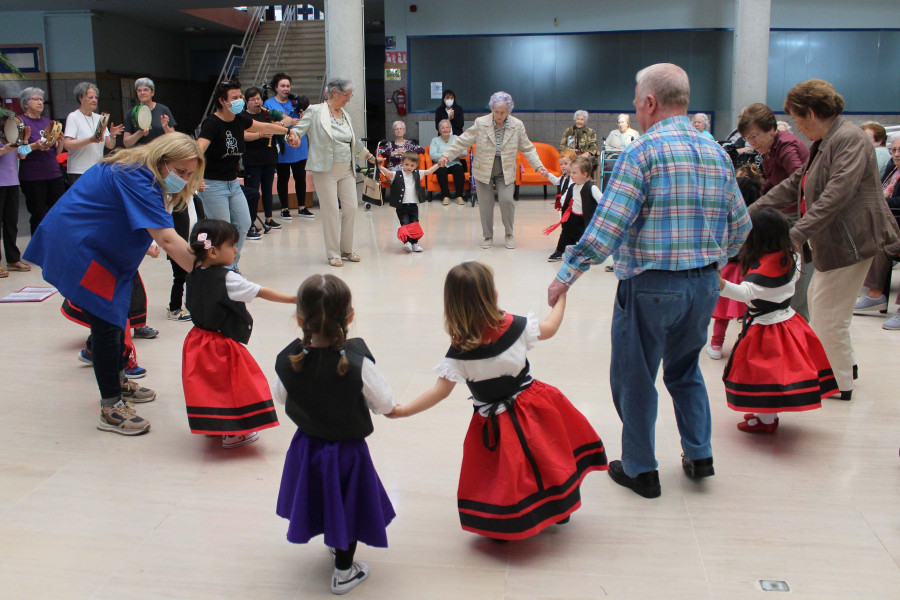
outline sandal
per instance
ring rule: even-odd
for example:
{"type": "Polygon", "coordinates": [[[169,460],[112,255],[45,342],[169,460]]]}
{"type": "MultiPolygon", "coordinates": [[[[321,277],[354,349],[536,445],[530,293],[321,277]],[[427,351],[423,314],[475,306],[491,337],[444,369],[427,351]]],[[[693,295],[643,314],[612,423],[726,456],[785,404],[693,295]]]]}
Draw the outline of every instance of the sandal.
{"type": "Polygon", "coordinates": [[[330,258],[328,262],[331,266],[336,267],[342,267],[343,265],[341,258],[330,258]]]}
{"type": "Polygon", "coordinates": [[[0,269],[0,278],[5,278],[9,277],[9,272],[1,268],[0,269]]]}
{"type": "Polygon", "coordinates": [[[352,252],[343,252],[340,257],[350,262],[361,262],[361,258],[357,253],[350,251],[352,252]]]}
{"type": "Polygon", "coordinates": [[[7,263],[7,271],[27,272],[31,271],[31,265],[23,261],[19,261],[14,263],[7,263]]]}

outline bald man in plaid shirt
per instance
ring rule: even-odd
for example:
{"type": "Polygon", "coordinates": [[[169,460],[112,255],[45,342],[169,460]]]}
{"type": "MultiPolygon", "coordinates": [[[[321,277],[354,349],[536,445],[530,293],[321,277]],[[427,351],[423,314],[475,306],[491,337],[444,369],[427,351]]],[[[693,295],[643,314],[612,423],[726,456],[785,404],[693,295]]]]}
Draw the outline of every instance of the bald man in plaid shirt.
{"type": "Polygon", "coordinates": [[[717,269],[738,252],[750,231],[750,222],[727,154],[716,143],[701,136],[686,117],[690,91],[687,73],[674,64],[655,64],[637,73],[635,105],[640,128],[646,132],[622,152],[589,226],[580,241],[566,249],[564,263],[547,293],[551,307],[586,270],[615,253],[615,271],[619,281],[613,315],[610,378],[613,400],[623,424],[621,461],[610,462],[609,473],[614,481],[649,499],[661,494],[654,447],[658,397],[654,381],[662,362],[664,383],[672,397],[683,449],[682,466],[689,478],[713,476],[709,398],[699,366],[699,353],[706,344],[709,322],[720,292],[717,269]]]}

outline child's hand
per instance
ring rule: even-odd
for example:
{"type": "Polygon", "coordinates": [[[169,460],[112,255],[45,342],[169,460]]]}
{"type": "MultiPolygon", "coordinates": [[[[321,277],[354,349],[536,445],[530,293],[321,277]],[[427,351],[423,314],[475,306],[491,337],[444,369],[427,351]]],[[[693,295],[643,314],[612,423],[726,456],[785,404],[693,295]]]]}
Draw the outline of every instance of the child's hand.
{"type": "Polygon", "coordinates": [[[146,254],[152,258],[158,258],[160,254],[160,248],[156,243],[152,243],[148,249],[146,254]]]}
{"type": "Polygon", "coordinates": [[[406,416],[404,407],[398,404],[388,413],[384,415],[388,418],[394,419],[404,417],[406,416]]]}
{"type": "Polygon", "coordinates": [[[725,280],[719,274],[719,283],[720,291],[724,289],[725,285],[725,280]]]}

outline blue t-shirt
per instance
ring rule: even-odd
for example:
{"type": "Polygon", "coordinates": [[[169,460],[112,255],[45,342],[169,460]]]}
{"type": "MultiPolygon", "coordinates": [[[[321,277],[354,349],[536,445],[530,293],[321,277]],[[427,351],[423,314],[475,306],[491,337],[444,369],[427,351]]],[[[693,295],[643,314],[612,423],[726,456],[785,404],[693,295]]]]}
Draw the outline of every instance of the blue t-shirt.
{"type": "Polygon", "coordinates": [[[25,252],[25,259],[42,266],[44,280],[60,289],[60,293],[76,305],[117,326],[125,328],[130,300],[133,278],[152,241],[148,228],[174,228],[172,217],[165,208],[161,189],[149,169],[99,163],[87,170],[50,210],[35,233],[25,252]]]}
{"type": "MultiPolygon", "coordinates": [[[[285,142],[283,152],[278,152],[278,162],[283,164],[286,163],[294,163],[308,158],[308,137],[304,135],[299,146],[296,149],[285,142]]],[[[284,104],[280,102],[274,96],[265,101],[263,106],[270,110],[277,110],[292,118],[299,118],[299,112],[290,100],[284,104]]]]}

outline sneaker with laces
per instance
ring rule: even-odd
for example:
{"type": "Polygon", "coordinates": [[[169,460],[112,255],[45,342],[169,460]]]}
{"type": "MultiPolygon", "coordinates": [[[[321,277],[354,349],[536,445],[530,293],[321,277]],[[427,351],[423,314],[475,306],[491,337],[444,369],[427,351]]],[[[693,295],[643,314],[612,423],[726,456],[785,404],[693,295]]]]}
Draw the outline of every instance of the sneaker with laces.
{"type": "Polygon", "coordinates": [[[412,246],[412,251],[415,252],[423,252],[424,250],[422,246],[421,246],[417,243],[413,243],[412,246]]]}
{"type": "Polygon", "coordinates": [[[292,217],[289,209],[285,208],[284,210],[283,208],[280,214],[280,218],[285,221],[292,221],[292,217]]]}
{"type": "Polygon", "coordinates": [[[413,251],[413,247],[411,242],[405,242],[403,245],[403,249],[408,253],[410,253],[413,251]]]}
{"type": "Polygon", "coordinates": [[[138,416],[133,408],[121,400],[114,405],[109,407],[101,407],[100,417],[97,426],[98,430],[116,433],[121,435],[132,436],[144,434],[150,430],[150,422],[138,416]]]}
{"type": "Polygon", "coordinates": [[[892,317],[883,323],[882,328],[886,330],[900,330],[900,310],[898,310],[892,317]]]}
{"type": "Polygon", "coordinates": [[[178,309],[174,311],[167,309],[167,319],[172,321],[183,322],[188,322],[192,321],[192,317],[188,311],[184,309],[178,309]]]}
{"type": "Polygon", "coordinates": [[[150,327],[145,325],[138,327],[134,328],[133,333],[133,337],[135,338],[152,339],[158,336],[159,331],[150,327]]]}
{"type": "Polygon", "coordinates": [[[268,219],[270,220],[265,221],[265,224],[268,228],[277,230],[282,228],[282,225],[273,219],[268,219]]]}
{"type": "Polygon", "coordinates": [[[248,434],[232,435],[222,435],[222,447],[225,449],[230,449],[235,448],[255,442],[259,439],[259,432],[253,432],[248,434]]]}
{"type": "Polygon", "coordinates": [[[505,247],[508,249],[515,249],[516,247],[516,243],[515,239],[513,235],[506,235],[505,238],[505,247]]]}
{"type": "Polygon", "coordinates": [[[146,375],[147,371],[145,368],[141,367],[135,363],[136,364],[126,365],[124,371],[127,379],[129,380],[142,378],[146,375]]]}
{"type": "Polygon", "coordinates": [[[311,219],[315,218],[315,215],[310,211],[306,208],[304,207],[298,211],[298,217],[302,218],[311,219]]]}
{"type": "Polygon", "coordinates": [[[155,400],[156,396],[156,392],[151,389],[143,387],[129,378],[126,382],[122,383],[122,400],[134,403],[146,403],[155,400]]]}
{"type": "Polygon", "coordinates": [[[854,312],[872,312],[886,309],[888,305],[888,301],[886,296],[882,294],[882,295],[876,298],[873,298],[866,295],[858,299],[854,307],[854,312]]]}
{"type": "Polygon", "coordinates": [[[492,238],[484,238],[481,244],[481,248],[486,249],[490,249],[492,246],[492,238]]]}
{"type": "Polygon", "coordinates": [[[333,594],[342,595],[350,591],[361,583],[368,577],[369,571],[368,565],[362,561],[354,561],[349,569],[345,570],[334,569],[330,590],[333,594]]]}
{"type": "Polygon", "coordinates": [[[92,365],[92,356],[90,352],[87,348],[83,348],[79,353],[76,358],[81,362],[87,364],[92,365]]]}
{"type": "Polygon", "coordinates": [[[251,227],[247,234],[246,241],[261,241],[262,235],[255,227],[251,227]]]}
{"type": "Polygon", "coordinates": [[[548,262],[558,262],[562,260],[562,253],[558,252],[553,252],[548,258],[548,262]]]}

